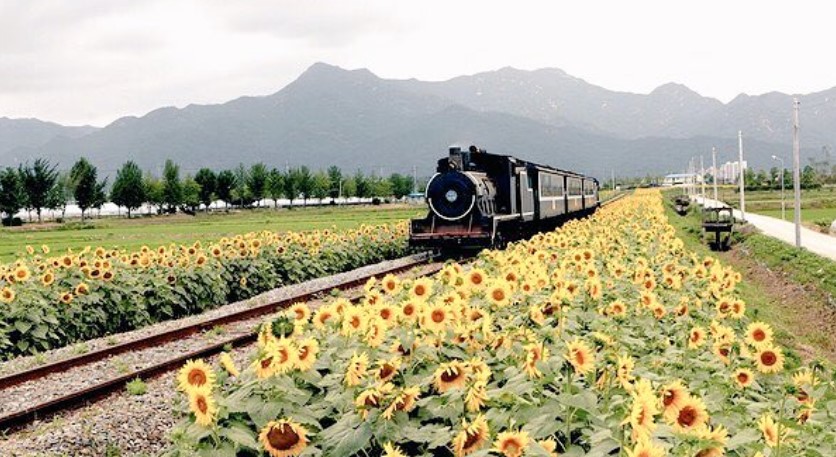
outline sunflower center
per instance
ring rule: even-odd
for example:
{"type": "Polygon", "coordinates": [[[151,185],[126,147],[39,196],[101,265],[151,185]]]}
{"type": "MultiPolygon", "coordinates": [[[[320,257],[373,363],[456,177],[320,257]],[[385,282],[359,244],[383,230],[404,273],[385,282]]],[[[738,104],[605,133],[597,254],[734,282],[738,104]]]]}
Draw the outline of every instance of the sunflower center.
{"type": "Polygon", "coordinates": [[[500,301],[504,300],[505,296],[505,294],[503,290],[499,289],[495,289],[492,293],[492,296],[495,301],[500,301]]]}
{"type": "Polygon", "coordinates": [[[422,285],[417,285],[414,291],[417,296],[423,296],[426,292],[426,290],[424,286],[422,285]]]}
{"type": "Polygon", "coordinates": [[[391,316],[391,310],[387,308],[385,308],[380,311],[380,316],[385,320],[389,320],[391,316]]]}
{"type": "Polygon", "coordinates": [[[752,334],[754,340],[760,342],[765,340],[766,336],[765,332],[761,329],[757,329],[753,332],[753,336],[752,334]]]}
{"type": "Polygon", "coordinates": [[[744,384],[747,382],[748,382],[749,377],[748,374],[744,373],[739,373],[737,376],[737,378],[739,382],[744,384]]]}
{"type": "Polygon", "coordinates": [[[777,361],[777,357],[774,352],[770,351],[767,351],[762,354],[760,358],[762,363],[767,366],[771,366],[775,364],[777,361]]]}
{"type": "Polygon", "coordinates": [[[268,357],[262,360],[261,360],[260,364],[263,369],[266,369],[271,365],[272,361],[272,357],[268,357]]]}
{"type": "Polygon", "coordinates": [[[459,378],[460,374],[457,368],[451,368],[443,372],[440,377],[443,382],[448,383],[452,382],[459,378]]]}
{"type": "Polygon", "coordinates": [[[411,304],[406,304],[408,305],[404,306],[403,311],[404,315],[409,316],[413,315],[414,311],[414,306],[411,304]]]}
{"type": "Polygon", "coordinates": [[[476,285],[478,285],[482,283],[482,279],[481,275],[476,274],[476,275],[471,276],[471,282],[476,285]]]}
{"type": "Polygon", "coordinates": [[[699,333],[695,332],[694,331],[691,335],[691,340],[692,342],[696,342],[699,341],[700,338],[699,333]]]}
{"type": "Polygon", "coordinates": [[[355,328],[359,328],[361,325],[361,321],[359,317],[356,316],[352,318],[352,319],[350,322],[351,326],[355,328]]]}
{"type": "Polygon", "coordinates": [[[431,319],[436,323],[440,323],[444,321],[445,319],[445,314],[443,310],[434,310],[431,315],[431,319]]]}
{"type": "Polygon", "coordinates": [[[663,402],[666,407],[671,405],[674,401],[675,400],[675,396],[674,392],[670,391],[665,391],[663,395],[663,402]]]}
{"type": "Polygon", "coordinates": [[[575,360],[578,365],[583,365],[585,361],[585,357],[582,351],[576,350],[574,354],[574,356],[575,360]]]}
{"type": "Polygon", "coordinates": [[[393,366],[391,364],[387,363],[381,367],[381,368],[379,372],[379,377],[383,379],[387,379],[389,376],[393,374],[395,370],[393,366]]]}
{"type": "Polygon", "coordinates": [[[480,433],[478,430],[474,433],[466,432],[466,439],[462,450],[468,450],[475,446],[480,440],[480,433]]]}
{"type": "Polygon", "coordinates": [[[189,384],[195,386],[201,386],[205,384],[207,380],[206,375],[203,371],[198,369],[194,369],[189,372],[188,379],[189,384]]]}
{"type": "Polygon", "coordinates": [[[279,425],[281,426],[271,428],[267,435],[267,440],[273,448],[284,451],[290,449],[298,443],[300,439],[299,435],[290,427],[285,425],[279,425]]]}
{"type": "Polygon", "coordinates": [[[206,400],[203,396],[199,396],[196,400],[196,404],[197,408],[201,413],[206,414],[208,409],[208,406],[206,400]]]}
{"type": "Polygon", "coordinates": [[[677,419],[677,423],[681,426],[685,427],[689,427],[693,425],[696,421],[697,417],[697,412],[693,407],[687,406],[680,410],[677,419]]]}
{"type": "Polygon", "coordinates": [[[503,450],[506,455],[517,455],[522,447],[521,443],[516,440],[512,438],[505,442],[502,447],[503,450]]]}
{"type": "Polygon", "coordinates": [[[299,359],[301,360],[305,360],[307,357],[309,353],[309,349],[307,346],[303,346],[299,351],[299,359]]]}

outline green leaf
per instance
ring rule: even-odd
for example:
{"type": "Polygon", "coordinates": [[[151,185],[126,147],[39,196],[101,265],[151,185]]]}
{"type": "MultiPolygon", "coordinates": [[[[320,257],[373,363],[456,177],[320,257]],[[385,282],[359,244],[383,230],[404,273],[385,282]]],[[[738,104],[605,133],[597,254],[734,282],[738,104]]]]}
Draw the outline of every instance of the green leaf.
{"type": "Polygon", "coordinates": [[[33,326],[30,322],[22,320],[19,320],[15,321],[14,326],[20,333],[24,334],[29,331],[29,329],[33,326]]]}
{"type": "Polygon", "coordinates": [[[328,455],[350,456],[367,447],[372,435],[370,427],[368,423],[363,421],[355,414],[344,414],[338,422],[322,431],[322,446],[328,455]]]}
{"type": "Polygon", "coordinates": [[[258,449],[258,444],[253,431],[241,423],[235,422],[230,425],[229,428],[222,429],[219,434],[240,446],[252,449],[258,449]]]}
{"type": "Polygon", "coordinates": [[[762,436],[759,432],[753,429],[745,429],[735,434],[731,437],[727,443],[726,448],[732,450],[747,444],[758,440],[762,436]]]}

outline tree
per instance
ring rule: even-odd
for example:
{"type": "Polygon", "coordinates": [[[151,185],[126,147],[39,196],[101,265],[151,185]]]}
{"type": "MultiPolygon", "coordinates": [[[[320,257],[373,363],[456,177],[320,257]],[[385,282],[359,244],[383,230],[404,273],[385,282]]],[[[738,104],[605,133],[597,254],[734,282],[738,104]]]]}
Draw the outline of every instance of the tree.
{"type": "Polygon", "coordinates": [[[272,168],[269,173],[267,183],[267,194],[274,202],[274,207],[278,209],[278,199],[284,194],[284,177],[281,171],[275,168],[272,168]]]}
{"type": "Polygon", "coordinates": [[[356,182],[353,177],[349,177],[344,179],[342,187],[342,194],[344,198],[348,198],[353,197],[357,195],[356,182]]]}
{"type": "Polygon", "coordinates": [[[801,188],[806,189],[816,189],[821,187],[815,168],[812,166],[808,165],[803,168],[801,173],[800,182],[801,188]]]}
{"type": "Polygon", "coordinates": [[[268,177],[268,171],[266,167],[263,163],[257,163],[252,165],[247,177],[247,186],[249,189],[250,195],[258,204],[265,196],[268,177]]]}
{"type": "Polygon", "coordinates": [[[313,189],[313,178],[309,168],[306,166],[302,166],[296,169],[298,180],[297,178],[299,192],[303,198],[303,206],[305,206],[308,198],[310,197],[313,189]]]}
{"type": "Polygon", "coordinates": [[[300,175],[297,169],[294,168],[288,171],[283,180],[284,188],[284,196],[288,199],[290,203],[290,207],[292,208],[293,200],[299,196],[299,185],[300,175]]]}
{"type": "Polygon", "coordinates": [[[127,210],[127,217],[130,218],[132,210],[140,208],[147,199],[146,189],[143,182],[142,172],[136,163],[132,161],[127,161],[118,171],[111,190],[111,201],[118,206],[124,206],[127,210]]]}
{"type": "Polygon", "coordinates": [[[52,210],[61,210],[61,218],[65,218],[66,205],[72,193],[72,188],[69,173],[65,172],[59,174],[58,178],[54,186],[50,190],[48,194],[46,207],[52,210]]]}
{"type": "Polygon", "coordinates": [[[162,213],[165,200],[164,197],[164,185],[162,181],[149,173],[143,179],[143,186],[145,190],[147,200],[150,206],[156,206],[158,214],[162,213]]]}
{"type": "Polygon", "coordinates": [[[376,176],[372,176],[369,180],[370,194],[369,196],[374,197],[384,197],[392,195],[392,187],[391,183],[388,179],[376,176]]]}
{"type": "Polygon", "coordinates": [[[216,178],[215,192],[217,197],[225,202],[225,209],[228,210],[229,203],[232,198],[232,192],[235,185],[235,174],[230,170],[224,170],[219,172],[216,178]]]}
{"type": "Polygon", "coordinates": [[[47,160],[39,158],[35,160],[32,166],[27,165],[20,168],[23,184],[26,194],[28,206],[36,211],[38,222],[42,222],[42,208],[47,207],[47,198],[50,190],[55,184],[58,177],[58,173],[55,165],[51,165],[47,160]]]}
{"type": "Polygon", "coordinates": [[[367,178],[365,178],[362,172],[358,170],[353,178],[355,187],[355,193],[358,198],[366,198],[371,196],[371,191],[370,184],[367,178]]]}
{"type": "Polygon", "coordinates": [[[23,208],[25,197],[25,190],[18,171],[10,167],[8,167],[0,173],[0,211],[6,215],[7,225],[11,225],[15,214],[23,208]]]}
{"type": "Polygon", "coordinates": [[[239,166],[234,171],[235,183],[233,189],[233,197],[239,201],[239,207],[244,208],[245,200],[249,200],[250,195],[249,194],[247,185],[248,179],[248,173],[243,163],[239,163],[239,166]]]}
{"type": "Polygon", "coordinates": [[[331,180],[328,174],[322,171],[318,171],[312,176],[312,180],[311,196],[314,198],[320,199],[320,201],[329,195],[331,184],[331,180]]]}
{"type": "Polygon", "coordinates": [[[207,212],[212,202],[216,192],[216,182],[217,178],[214,172],[208,168],[201,168],[194,177],[194,181],[199,185],[200,189],[198,193],[198,198],[199,202],[205,205],[205,209],[207,212]]]}
{"type": "Polygon", "coordinates": [[[164,166],[163,177],[163,201],[167,207],[166,211],[170,213],[176,212],[177,207],[181,205],[183,200],[183,190],[179,175],[179,166],[175,164],[172,160],[167,159],[164,166]]]}
{"type": "Polygon", "coordinates": [[[330,181],[329,194],[332,199],[337,198],[340,192],[342,177],[342,172],[340,168],[336,166],[330,166],[327,171],[328,176],[330,181]]]}
{"type": "Polygon", "coordinates": [[[81,220],[84,222],[86,210],[95,207],[101,198],[101,194],[105,183],[99,183],[97,179],[97,169],[86,158],[82,157],[72,167],[70,173],[70,180],[76,205],[81,209],[81,220]]]}
{"type": "Polygon", "coordinates": [[[201,202],[200,197],[201,187],[192,177],[188,176],[183,180],[182,189],[182,205],[183,211],[189,214],[195,214],[198,209],[201,202]]]}
{"type": "Polygon", "coordinates": [[[392,194],[398,199],[410,194],[412,192],[413,186],[412,177],[408,176],[404,176],[397,173],[393,173],[389,179],[391,186],[392,194]]]}

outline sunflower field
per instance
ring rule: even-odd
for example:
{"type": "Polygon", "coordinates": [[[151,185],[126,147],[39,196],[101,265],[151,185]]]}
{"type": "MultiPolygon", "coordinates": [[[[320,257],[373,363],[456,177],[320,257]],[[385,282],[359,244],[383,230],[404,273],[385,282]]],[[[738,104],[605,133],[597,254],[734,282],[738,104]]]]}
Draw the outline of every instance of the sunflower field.
{"type": "Polygon", "coordinates": [[[262,326],[257,346],[242,367],[225,353],[216,367],[201,360],[188,362],[179,373],[177,388],[183,392],[178,410],[184,419],[173,431],[171,455],[288,456],[544,456],[569,455],[648,457],[673,456],[708,457],[836,456],[836,393],[833,370],[818,363],[805,364],[774,340],[772,327],[751,317],[758,304],[742,302],[735,290],[742,276],[711,257],[701,258],[686,250],[665,218],[660,193],[646,190],[615,203],[592,216],[500,251],[485,251],[470,265],[449,264],[433,277],[401,282],[391,275],[367,284],[364,302],[354,305],[341,297],[314,310],[299,303],[262,326]]]}
{"type": "Polygon", "coordinates": [[[273,288],[344,271],[406,254],[406,223],[393,225],[365,226],[346,231],[276,232],[264,231],[222,238],[215,243],[161,246],[155,249],[147,247],[131,252],[88,247],[78,252],[50,255],[50,248],[44,245],[38,250],[27,246],[28,255],[10,264],[0,265],[0,360],[50,349],[101,336],[134,329],[156,322],[198,313],[221,305],[250,297],[273,288]]]}

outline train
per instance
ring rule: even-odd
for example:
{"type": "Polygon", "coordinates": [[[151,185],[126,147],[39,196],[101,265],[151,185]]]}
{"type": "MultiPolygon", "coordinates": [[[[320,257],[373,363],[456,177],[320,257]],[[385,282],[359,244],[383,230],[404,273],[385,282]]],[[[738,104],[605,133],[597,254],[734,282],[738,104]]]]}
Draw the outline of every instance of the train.
{"type": "Polygon", "coordinates": [[[581,174],[523,160],[507,155],[493,154],[474,146],[465,149],[452,145],[447,157],[438,160],[436,172],[427,183],[425,194],[428,211],[427,217],[411,220],[409,242],[411,246],[444,250],[463,250],[502,247],[509,242],[530,236],[541,231],[552,230],[566,221],[591,214],[600,206],[599,182],[595,179],[581,174]]]}

